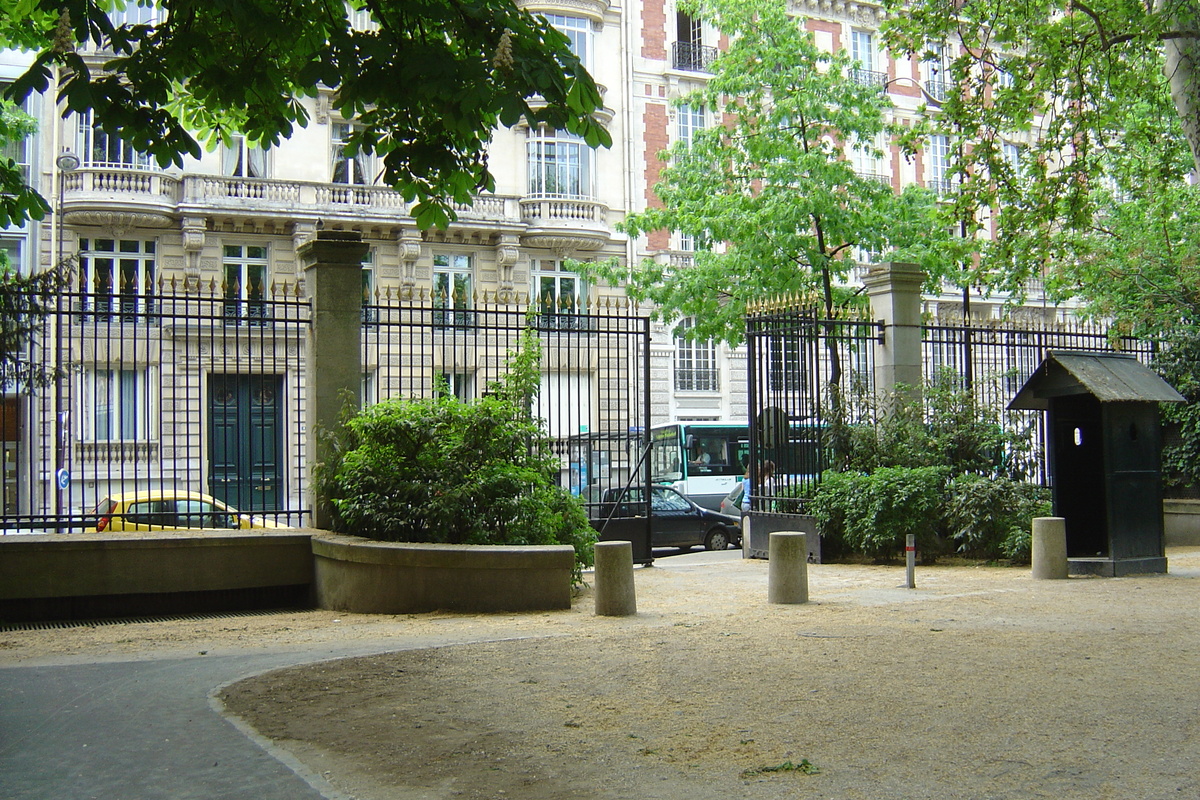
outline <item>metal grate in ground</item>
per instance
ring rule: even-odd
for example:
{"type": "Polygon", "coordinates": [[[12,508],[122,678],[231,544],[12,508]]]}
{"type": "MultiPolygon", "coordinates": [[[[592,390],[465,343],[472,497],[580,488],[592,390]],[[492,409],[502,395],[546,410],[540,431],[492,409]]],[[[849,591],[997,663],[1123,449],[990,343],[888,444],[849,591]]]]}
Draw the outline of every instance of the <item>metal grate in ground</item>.
{"type": "Polygon", "coordinates": [[[15,622],[0,621],[0,632],[65,629],[74,628],[92,628],[117,625],[189,620],[213,620],[263,616],[281,613],[298,613],[311,612],[312,608],[281,608],[229,612],[147,615],[79,620],[15,622]]]}

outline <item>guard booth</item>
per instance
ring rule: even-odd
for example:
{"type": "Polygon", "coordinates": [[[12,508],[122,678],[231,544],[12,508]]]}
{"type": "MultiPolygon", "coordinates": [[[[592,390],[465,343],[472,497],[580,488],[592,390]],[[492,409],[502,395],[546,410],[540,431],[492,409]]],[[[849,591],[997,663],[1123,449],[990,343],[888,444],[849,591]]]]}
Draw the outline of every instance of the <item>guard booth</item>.
{"type": "Polygon", "coordinates": [[[1009,408],[1047,411],[1047,457],[1055,515],[1065,519],[1069,573],[1110,576],[1166,572],[1161,479],[1161,432],[1158,403],[1184,401],[1177,391],[1132,356],[1113,353],[1050,352],[1010,403],[1009,408]]]}

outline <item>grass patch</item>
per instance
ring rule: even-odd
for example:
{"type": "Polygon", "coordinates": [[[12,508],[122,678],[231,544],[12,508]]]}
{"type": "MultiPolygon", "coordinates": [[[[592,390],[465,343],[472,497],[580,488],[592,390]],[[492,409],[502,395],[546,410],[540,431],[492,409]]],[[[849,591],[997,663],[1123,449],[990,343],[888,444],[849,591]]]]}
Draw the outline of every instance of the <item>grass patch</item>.
{"type": "Polygon", "coordinates": [[[785,772],[799,772],[808,775],[814,775],[820,773],[820,768],[807,759],[802,759],[797,763],[789,760],[774,766],[766,766],[744,770],[739,776],[743,778],[748,778],[760,775],[785,772]]]}

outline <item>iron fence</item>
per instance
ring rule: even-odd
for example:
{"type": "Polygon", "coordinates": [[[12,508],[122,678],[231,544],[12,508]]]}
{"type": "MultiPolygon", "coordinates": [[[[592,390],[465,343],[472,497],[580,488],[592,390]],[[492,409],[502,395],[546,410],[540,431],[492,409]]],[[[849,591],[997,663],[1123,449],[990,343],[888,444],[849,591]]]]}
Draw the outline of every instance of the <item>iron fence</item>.
{"type": "MultiPolygon", "coordinates": [[[[253,512],[257,525],[265,518],[294,526],[303,522],[306,473],[302,430],[305,407],[304,346],[311,310],[294,283],[256,289],[249,297],[236,286],[168,281],[112,284],[82,280],[59,294],[38,330],[21,344],[21,361],[41,367],[47,380],[24,379],[5,382],[0,418],[4,449],[3,529],[72,530],[94,525],[111,508],[115,519],[173,526],[177,515],[226,513],[190,493],[208,495],[242,512],[253,512]],[[120,497],[135,505],[100,504],[103,499],[120,497]]],[[[236,526],[237,515],[223,520],[236,526]]]]}
{"type": "Polygon", "coordinates": [[[933,321],[924,324],[922,334],[924,379],[928,382],[950,375],[971,392],[979,407],[993,414],[1008,430],[1031,437],[1032,461],[1025,477],[1032,482],[1047,485],[1045,414],[1033,411],[1007,411],[1007,405],[1050,352],[1121,352],[1133,355],[1148,364],[1159,350],[1156,342],[1118,334],[1105,325],[1079,319],[1047,321],[1010,319],[976,320],[959,318],[933,321]]]}
{"type": "Polygon", "coordinates": [[[565,313],[559,308],[543,308],[524,297],[490,294],[473,298],[468,307],[449,309],[433,295],[386,293],[364,308],[363,399],[369,403],[397,397],[423,398],[444,390],[467,402],[481,396],[506,372],[509,359],[522,348],[526,330],[535,335],[541,347],[540,384],[531,412],[542,421],[561,463],[560,484],[584,500],[592,517],[596,517],[608,491],[646,483],[647,470],[642,458],[648,441],[649,399],[649,320],[624,301],[595,303],[577,313],[565,313]]]}
{"type": "Polygon", "coordinates": [[[863,318],[827,319],[816,307],[751,312],[747,319],[748,382],[749,387],[751,510],[783,509],[776,499],[811,497],[828,462],[822,438],[831,413],[860,413],[847,407],[874,394],[875,347],[882,335],[882,324],[863,318]],[[770,461],[775,475],[768,481],[763,479],[762,468],[770,461]]]}

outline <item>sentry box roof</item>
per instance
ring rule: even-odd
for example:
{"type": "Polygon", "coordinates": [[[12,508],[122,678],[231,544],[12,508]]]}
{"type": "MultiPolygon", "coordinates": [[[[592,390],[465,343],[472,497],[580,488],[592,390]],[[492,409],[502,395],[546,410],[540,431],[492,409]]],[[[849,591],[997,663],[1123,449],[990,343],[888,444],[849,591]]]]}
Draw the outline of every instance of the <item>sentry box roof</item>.
{"type": "Polygon", "coordinates": [[[1050,352],[1009,404],[1008,409],[1048,410],[1051,398],[1085,394],[1094,395],[1101,403],[1118,402],[1184,402],[1184,398],[1159,376],[1131,355],[1114,353],[1050,352]]]}

